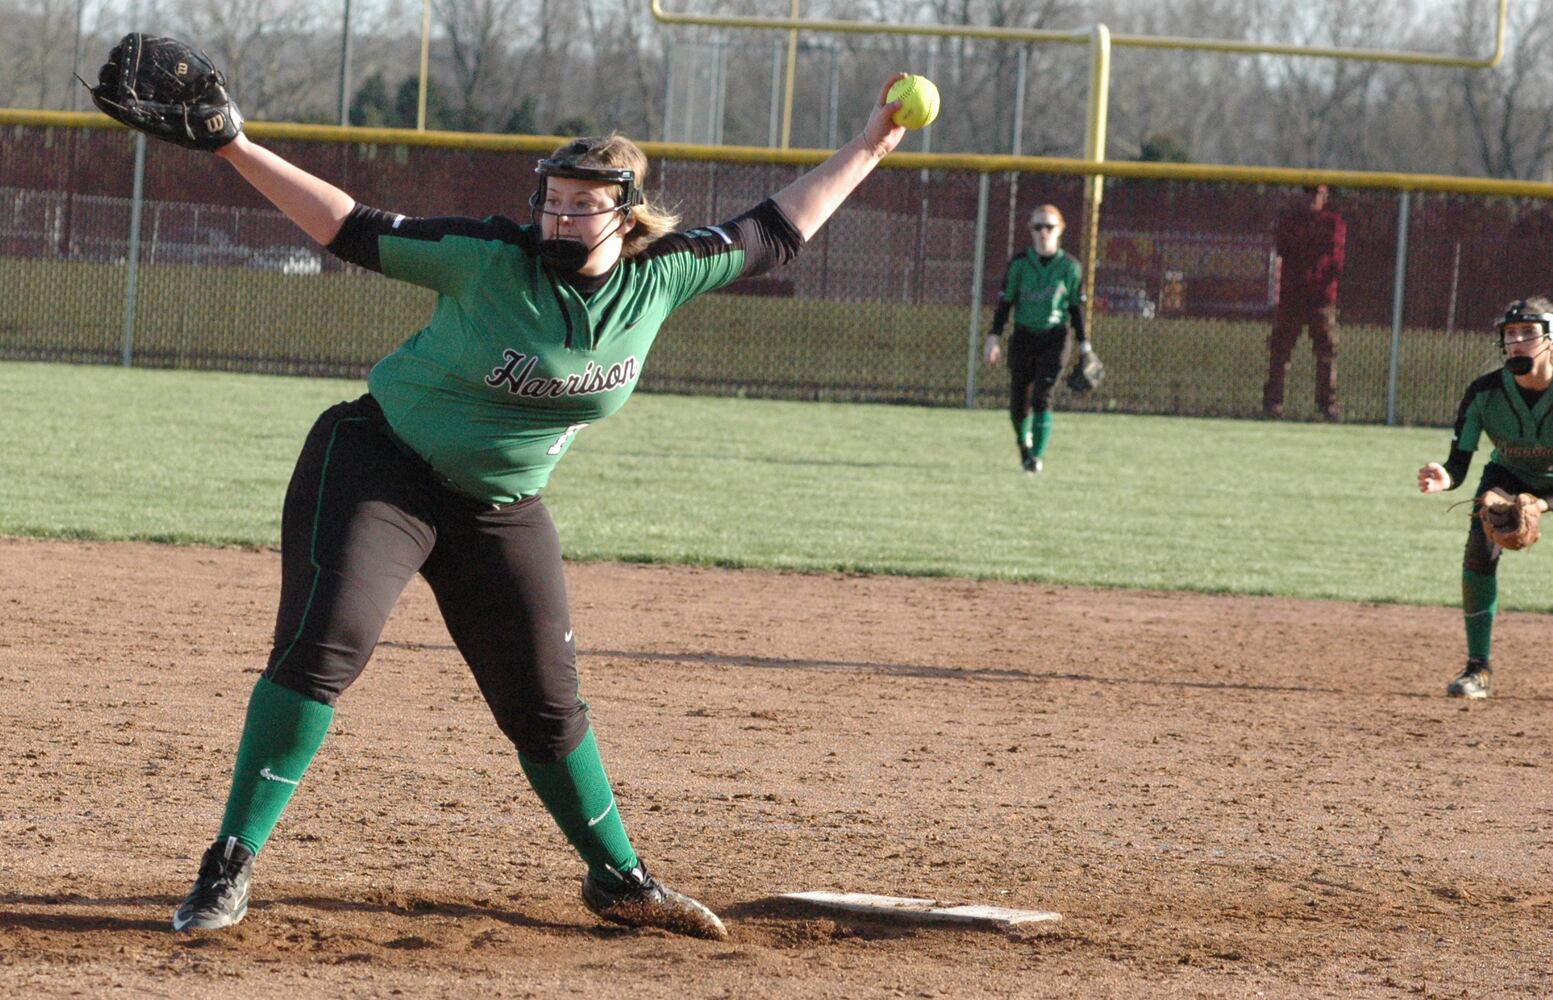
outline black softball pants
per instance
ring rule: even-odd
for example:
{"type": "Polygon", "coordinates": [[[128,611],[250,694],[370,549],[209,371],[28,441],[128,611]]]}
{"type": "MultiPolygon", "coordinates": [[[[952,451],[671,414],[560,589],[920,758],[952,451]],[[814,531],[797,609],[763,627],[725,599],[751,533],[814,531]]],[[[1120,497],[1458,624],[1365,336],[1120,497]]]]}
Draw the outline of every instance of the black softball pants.
{"type": "Polygon", "coordinates": [[[1011,380],[1010,415],[1016,422],[1029,414],[1050,410],[1056,383],[1068,361],[1071,349],[1071,332],[1067,325],[1046,330],[1016,327],[1008,343],[1008,368],[1011,380]]]}
{"type": "Polygon", "coordinates": [[[362,673],[394,604],[413,575],[420,572],[430,584],[452,639],[470,668],[501,730],[526,757],[539,764],[559,760],[580,744],[588,729],[586,706],[581,700],[559,539],[551,518],[537,496],[498,508],[453,491],[421,460],[387,437],[382,411],[370,396],[332,407],[320,416],[309,434],[288,487],[282,521],[282,586],[273,647],[265,674],[273,682],[329,705],[362,673]]]}

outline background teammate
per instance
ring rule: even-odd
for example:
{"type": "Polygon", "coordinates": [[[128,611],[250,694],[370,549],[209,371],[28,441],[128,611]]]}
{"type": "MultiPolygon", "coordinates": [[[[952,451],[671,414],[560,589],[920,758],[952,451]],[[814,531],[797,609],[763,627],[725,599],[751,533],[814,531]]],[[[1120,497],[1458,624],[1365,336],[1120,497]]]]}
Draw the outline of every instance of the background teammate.
{"type": "Polygon", "coordinates": [[[1335,422],[1342,418],[1338,400],[1336,359],[1338,344],[1337,304],[1339,279],[1344,268],[1346,248],[1346,223],[1336,211],[1328,207],[1328,187],[1320,185],[1304,188],[1306,200],[1283,211],[1275,226],[1275,251],[1280,258],[1279,299],[1269,340],[1269,365],[1263,393],[1263,411],[1268,418],[1279,419],[1283,414],[1285,381],[1296,342],[1302,329],[1308,327],[1315,361],[1315,403],[1325,419],[1335,422]]]}
{"type": "MultiPolygon", "coordinates": [[[[307,234],[343,259],[438,292],[430,322],[372,369],[365,397],[327,409],[305,440],[283,510],[281,592],[273,650],[250,699],[223,821],[172,924],[177,931],[233,925],[247,913],[252,866],[327,733],[336,700],[364,669],[394,602],[417,571],[427,579],[457,646],[539,798],[586,864],[581,891],[587,907],[610,920],[708,937],[725,937],[723,925],[706,906],[662,886],[646,871],[623,826],[581,696],[559,540],[539,493],[577,434],[626,403],[664,317],[692,297],[789,261],[902,137],[884,88],[861,134],[775,195],[719,226],[673,234],[677,218],[650,205],[643,192],[647,161],[637,146],[617,135],[573,140],[542,162],[529,225],[502,218],[409,218],[371,208],[246,138],[235,106],[166,113],[137,104],[140,72],[182,73],[199,61],[173,41],[132,34],[114,49],[93,98],[122,121],[179,144],[212,149],[307,234]],[[145,123],[136,109],[163,119],[145,123]]],[[[195,82],[224,103],[218,73],[195,82]]]]}
{"type": "MultiPolygon", "coordinates": [[[[1472,381],[1463,397],[1455,423],[1450,456],[1444,464],[1430,462],[1417,471],[1419,489],[1426,494],[1454,489],[1464,480],[1481,433],[1487,433],[1495,447],[1475,491],[1475,501],[1496,487],[1512,495],[1528,493],[1539,498],[1544,512],[1553,493],[1553,392],[1548,391],[1553,382],[1553,300],[1537,297],[1512,304],[1497,325],[1498,341],[1506,365],[1472,381]]],[[[1479,517],[1472,517],[1463,558],[1462,585],[1467,654],[1465,669],[1447,687],[1448,696],[1486,698],[1491,692],[1490,652],[1493,622],[1497,609],[1497,567],[1503,549],[1489,538],[1479,517]]]]}
{"type": "Polygon", "coordinates": [[[1010,381],[1010,413],[1023,470],[1031,475],[1041,472],[1052,425],[1051,404],[1055,385],[1067,361],[1075,334],[1081,351],[1090,351],[1084,323],[1081,269],[1078,262],[1059,248],[1065,221],[1056,206],[1043,205],[1035,209],[1029,221],[1032,245],[1009,263],[991,329],[985,338],[984,353],[987,364],[995,367],[1002,355],[1001,334],[1012,311],[1015,329],[1007,347],[1010,381]]]}

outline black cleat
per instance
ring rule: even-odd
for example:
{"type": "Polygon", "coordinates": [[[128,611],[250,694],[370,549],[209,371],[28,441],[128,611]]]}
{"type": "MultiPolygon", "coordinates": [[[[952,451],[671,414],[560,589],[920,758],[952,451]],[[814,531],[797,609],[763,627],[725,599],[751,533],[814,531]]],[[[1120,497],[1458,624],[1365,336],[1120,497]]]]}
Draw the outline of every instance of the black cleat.
{"type": "Polygon", "coordinates": [[[239,843],[234,836],[212,843],[204,854],[194,886],[172,916],[173,931],[212,930],[234,925],[243,919],[248,907],[254,855],[239,843]]]}
{"type": "Polygon", "coordinates": [[[1469,699],[1485,699],[1491,694],[1491,670],[1486,662],[1469,659],[1461,674],[1446,687],[1446,694],[1451,697],[1457,697],[1469,699]]]}
{"type": "Polygon", "coordinates": [[[1034,476],[1039,474],[1043,468],[1043,464],[1042,459],[1027,455],[1022,460],[1022,467],[1024,472],[1028,475],[1034,476]]]}
{"type": "Polygon", "coordinates": [[[643,864],[639,864],[623,875],[624,885],[614,887],[595,879],[591,871],[583,877],[581,893],[583,901],[592,912],[608,920],[630,926],[659,928],[684,935],[720,940],[727,938],[728,932],[719,918],[708,908],[694,899],[665,887],[649,874],[643,864]]]}

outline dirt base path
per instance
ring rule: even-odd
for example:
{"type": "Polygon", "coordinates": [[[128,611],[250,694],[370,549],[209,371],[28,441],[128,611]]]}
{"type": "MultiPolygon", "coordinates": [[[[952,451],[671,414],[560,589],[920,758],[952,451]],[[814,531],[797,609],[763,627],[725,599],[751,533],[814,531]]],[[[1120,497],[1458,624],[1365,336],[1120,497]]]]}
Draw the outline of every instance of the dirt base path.
{"type": "Polygon", "coordinates": [[[267,646],[279,569],[275,552],[0,540],[0,995],[350,996],[825,997],[1542,997],[1553,994],[1553,686],[1547,617],[1511,614],[1500,622],[1495,698],[1473,706],[1441,696],[1459,658],[1458,611],[928,580],[587,564],[569,566],[584,686],[629,830],[657,874],[723,913],[733,938],[718,944],[602,926],[576,900],[580,867],[529,790],[419,582],[408,592],[258,867],[250,916],[231,931],[180,937],[165,927],[218,823],[246,700],[267,646]],[[805,911],[773,897],[807,889],[862,891],[1063,912],[1064,921],[1021,933],[910,927],[805,911]]]}

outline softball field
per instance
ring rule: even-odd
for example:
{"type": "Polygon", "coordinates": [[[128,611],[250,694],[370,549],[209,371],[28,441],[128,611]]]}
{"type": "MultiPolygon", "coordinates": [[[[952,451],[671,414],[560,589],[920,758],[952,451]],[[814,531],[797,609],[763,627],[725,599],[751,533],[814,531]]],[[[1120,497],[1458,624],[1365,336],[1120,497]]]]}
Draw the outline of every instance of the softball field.
{"type": "Polygon", "coordinates": [[[528,788],[449,641],[425,586],[412,585],[256,871],[254,905],[240,927],[197,937],[171,934],[166,923],[218,821],[246,699],[267,645],[279,568],[273,551],[0,539],[0,749],[6,792],[0,819],[0,992],[9,995],[285,996],[890,997],[1541,997],[1553,993],[1553,802],[1542,770],[1553,757],[1553,678],[1537,654],[1546,616],[1504,615],[1495,698],[1473,706],[1443,698],[1461,628],[1455,609],[911,579],[577,563],[568,565],[584,685],[629,830],[657,873],[721,911],[733,936],[719,944],[600,925],[576,898],[581,868],[528,788]],[[1010,931],[908,925],[808,910],[776,897],[800,889],[876,893],[1059,912],[1063,920],[1010,931]]]}

